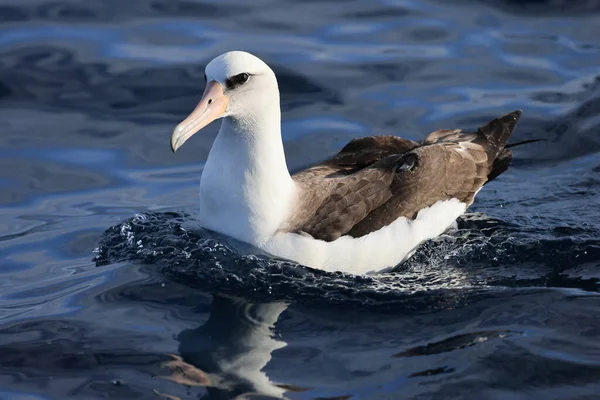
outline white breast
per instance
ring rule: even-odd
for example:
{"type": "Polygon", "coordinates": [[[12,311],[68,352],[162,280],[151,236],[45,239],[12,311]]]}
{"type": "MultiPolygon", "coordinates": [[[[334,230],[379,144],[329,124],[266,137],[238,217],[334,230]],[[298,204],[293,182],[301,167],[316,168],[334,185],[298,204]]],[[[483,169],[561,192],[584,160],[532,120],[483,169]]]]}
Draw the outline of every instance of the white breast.
{"type": "Polygon", "coordinates": [[[296,187],[287,170],[281,137],[278,132],[252,136],[248,134],[235,132],[229,122],[225,120],[211,150],[203,171],[200,186],[200,197],[199,220],[202,226],[256,246],[261,247],[277,230],[288,216],[294,204],[296,195],[296,187]]]}

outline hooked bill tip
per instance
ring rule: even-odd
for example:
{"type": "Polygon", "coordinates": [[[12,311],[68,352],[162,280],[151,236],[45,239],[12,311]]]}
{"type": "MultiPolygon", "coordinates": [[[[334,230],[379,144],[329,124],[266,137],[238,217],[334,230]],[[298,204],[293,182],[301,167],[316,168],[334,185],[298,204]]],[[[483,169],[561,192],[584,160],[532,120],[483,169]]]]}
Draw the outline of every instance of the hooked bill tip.
{"type": "Polygon", "coordinates": [[[182,127],[181,126],[177,126],[174,130],[170,141],[171,148],[174,154],[176,152],[179,146],[180,139],[181,139],[180,135],[182,131],[182,127]]]}
{"type": "Polygon", "coordinates": [[[172,139],[171,144],[171,148],[173,153],[175,153],[180,146],[179,145],[179,140],[178,140],[173,141],[172,139]]]}

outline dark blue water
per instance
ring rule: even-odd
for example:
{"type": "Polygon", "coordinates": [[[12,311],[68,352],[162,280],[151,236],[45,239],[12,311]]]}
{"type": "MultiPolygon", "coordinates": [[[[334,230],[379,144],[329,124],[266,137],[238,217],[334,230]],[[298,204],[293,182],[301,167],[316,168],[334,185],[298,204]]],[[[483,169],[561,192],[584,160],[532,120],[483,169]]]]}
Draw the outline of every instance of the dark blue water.
{"type": "Polygon", "coordinates": [[[1,0],[0,17],[0,399],[408,399],[600,399],[600,0],[472,1],[413,0],[245,1],[239,0],[1,0]],[[168,147],[171,130],[197,104],[203,89],[203,66],[215,56],[232,48],[252,51],[273,66],[279,78],[284,115],[284,141],[291,170],[328,157],[355,136],[392,133],[418,140],[436,128],[473,128],[516,107],[525,110],[514,139],[546,138],[543,142],[517,148],[514,167],[480,193],[470,212],[447,234],[422,246],[411,260],[390,273],[362,277],[326,273],[235,249],[228,240],[200,229],[193,221],[200,173],[218,126],[213,126],[173,155],[168,147]]]}

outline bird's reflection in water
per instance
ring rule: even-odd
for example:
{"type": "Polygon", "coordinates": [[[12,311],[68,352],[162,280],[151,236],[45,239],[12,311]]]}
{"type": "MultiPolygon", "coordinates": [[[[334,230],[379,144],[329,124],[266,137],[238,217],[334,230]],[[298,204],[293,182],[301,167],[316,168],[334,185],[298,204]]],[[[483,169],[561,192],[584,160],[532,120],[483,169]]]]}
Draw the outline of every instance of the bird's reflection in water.
{"type": "Polygon", "coordinates": [[[171,369],[171,374],[168,379],[187,386],[206,386],[207,394],[203,399],[229,399],[265,398],[283,398],[286,391],[303,390],[290,386],[273,383],[262,370],[271,359],[271,352],[286,346],[285,342],[274,338],[273,327],[280,315],[289,305],[280,302],[259,304],[221,295],[214,295],[208,321],[197,329],[185,330],[177,337],[180,343],[179,356],[175,356],[165,366],[171,369]]]}

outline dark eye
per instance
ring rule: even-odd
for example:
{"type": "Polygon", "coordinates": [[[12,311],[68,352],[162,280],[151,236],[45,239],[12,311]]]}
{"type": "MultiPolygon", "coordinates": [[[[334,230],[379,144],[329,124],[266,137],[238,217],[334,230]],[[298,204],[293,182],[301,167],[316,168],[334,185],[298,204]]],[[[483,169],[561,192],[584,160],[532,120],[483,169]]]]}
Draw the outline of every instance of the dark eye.
{"type": "Polygon", "coordinates": [[[247,73],[242,73],[231,77],[227,79],[226,84],[229,89],[232,89],[240,85],[244,84],[249,81],[250,75],[247,73]]]}
{"type": "Polygon", "coordinates": [[[234,79],[238,84],[242,84],[246,83],[249,79],[249,77],[250,77],[248,73],[242,73],[240,74],[235,76],[234,79]]]}

